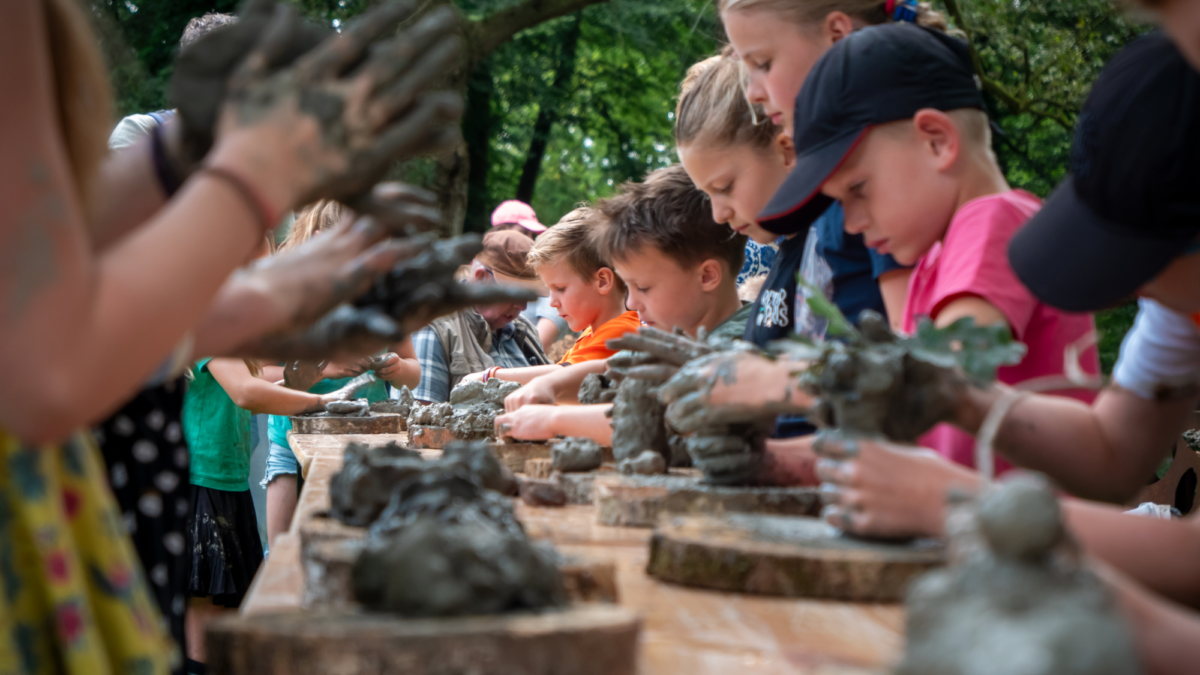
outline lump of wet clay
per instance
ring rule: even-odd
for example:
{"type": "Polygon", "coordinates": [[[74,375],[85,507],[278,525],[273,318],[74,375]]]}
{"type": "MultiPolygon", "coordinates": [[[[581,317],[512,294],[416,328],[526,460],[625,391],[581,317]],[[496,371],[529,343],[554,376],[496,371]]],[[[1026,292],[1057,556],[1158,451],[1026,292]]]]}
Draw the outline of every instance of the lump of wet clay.
{"type": "Polygon", "coordinates": [[[459,408],[466,406],[482,406],[495,410],[504,411],[504,399],[522,386],[518,383],[505,381],[497,379],[491,379],[486,383],[476,380],[462,382],[451,391],[449,401],[452,407],[459,408]]]}
{"type": "Polygon", "coordinates": [[[442,463],[456,463],[462,465],[467,471],[476,476],[483,487],[507,496],[517,495],[517,481],[510,470],[502,465],[487,443],[455,441],[450,443],[444,448],[442,457],[438,461],[442,463]]]}
{"type": "Polygon", "coordinates": [[[645,450],[651,450],[664,455],[670,451],[667,440],[667,431],[664,420],[665,407],[658,400],[658,387],[652,382],[628,377],[620,383],[611,411],[612,441],[613,455],[618,462],[633,458],[645,450]]]}
{"type": "Polygon", "coordinates": [[[467,440],[482,440],[495,437],[495,417],[503,412],[480,406],[468,406],[454,409],[451,416],[443,425],[457,438],[467,440]]]}
{"type": "Polygon", "coordinates": [[[330,486],[331,515],[346,525],[364,527],[371,524],[389,503],[394,488],[404,480],[423,471],[427,464],[418,452],[392,442],[382,447],[372,448],[356,443],[351,443],[345,448],[343,468],[332,478],[330,486]]]}
{"type": "Polygon", "coordinates": [[[633,459],[627,459],[619,462],[618,468],[623,475],[654,475],[666,473],[667,467],[665,459],[660,453],[650,450],[646,450],[633,459]]]}
{"type": "Polygon", "coordinates": [[[427,426],[444,427],[453,415],[453,410],[448,402],[428,405],[413,405],[407,421],[408,427],[419,426],[427,426]]]}
{"type": "Polygon", "coordinates": [[[581,384],[578,394],[579,404],[588,405],[614,402],[616,394],[616,384],[603,375],[596,373],[591,373],[586,376],[581,384]]]}
{"type": "Polygon", "coordinates": [[[563,606],[567,601],[555,551],[547,545],[531,541],[513,514],[511,502],[483,486],[456,461],[409,478],[395,489],[391,503],[371,528],[363,553],[355,563],[352,575],[356,599],[369,611],[396,613],[408,617],[443,617],[500,613],[563,606]]]}
{"type": "Polygon", "coordinates": [[[926,574],[911,587],[907,603],[906,652],[896,674],[986,673],[998,675],[1120,675],[1142,673],[1129,627],[1107,587],[1083,564],[1081,554],[1063,525],[1058,503],[1047,480],[1039,476],[1023,476],[989,489],[978,500],[953,507],[946,527],[951,533],[952,566],[926,574]]]}
{"type": "Polygon", "coordinates": [[[325,410],[328,414],[349,417],[364,417],[368,415],[370,411],[370,405],[365,398],[347,401],[332,401],[326,404],[325,410]]]}
{"type": "Polygon", "coordinates": [[[591,439],[575,437],[569,437],[553,444],[551,448],[551,462],[552,470],[567,472],[584,472],[599,468],[603,462],[603,454],[601,446],[591,439]]]}
{"type": "Polygon", "coordinates": [[[520,498],[527,504],[531,506],[540,506],[557,507],[564,506],[567,502],[567,494],[558,486],[557,482],[552,480],[525,479],[520,481],[520,498]]]}
{"type": "Polygon", "coordinates": [[[370,410],[374,413],[397,414],[407,419],[413,409],[415,402],[411,392],[407,386],[402,386],[397,390],[398,398],[375,402],[370,405],[370,410]]]}

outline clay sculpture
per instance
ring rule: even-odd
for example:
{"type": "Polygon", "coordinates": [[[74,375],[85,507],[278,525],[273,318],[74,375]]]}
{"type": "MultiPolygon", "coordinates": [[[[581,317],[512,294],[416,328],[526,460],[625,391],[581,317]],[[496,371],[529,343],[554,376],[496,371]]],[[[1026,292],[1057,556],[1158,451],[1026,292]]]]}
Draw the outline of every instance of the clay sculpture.
{"type": "Polygon", "coordinates": [[[448,428],[455,437],[464,440],[481,440],[495,437],[495,417],[504,412],[504,398],[520,387],[520,384],[493,379],[486,383],[471,381],[463,383],[451,391],[449,402],[424,406],[412,406],[408,421],[409,429],[416,425],[448,428]]]}
{"type": "Polygon", "coordinates": [[[612,403],[616,396],[616,383],[601,374],[592,373],[587,375],[581,384],[578,395],[579,403],[585,405],[608,403],[612,403]]]}
{"type": "Polygon", "coordinates": [[[393,443],[373,449],[357,443],[349,443],[344,452],[343,468],[332,478],[330,486],[331,515],[348,526],[363,527],[369,525],[378,517],[390,500],[392,492],[396,485],[426,468],[427,463],[418,452],[393,443]]]}
{"type": "Polygon", "coordinates": [[[394,613],[407,617],[442,617],[489,614],[565,606],[566,595],[556,553],[546,544],[532,542],[514,516],[510,502],[484,486],[457,461],[412,476],[396,488],[386,510],[371,528],[363,551],[353,568],[354,596],[369,611],[394,613]]]}
{"type": "Polygon", "coordinates": [[[366,399],[357,399],[346,401],[333,401],[325,405],[325,410],[328,414],[333,415],[356,417],[366,417],[370,412],[370,405],[366,399]]]}
{"type": "Polygon", "coordinates": [[[976,500],[958,499],[946,526],[951,533],[952,566],[925,574],[911,588],[907,599],[906,652],[895,672],[899,675],[966,673],[988,673],[992,675],[1130,675],[1142,672],[1128,624],[1118,610],[1110,592],[1082,561],[1080,551],[1063,525],[1058,503],[1049,482],[1039,476],[1024,476],[989,488],[976,500]]]}
{"type": "Polygon", "coordinates": [[[747,485],[753,483],[761,462],[763,444],[774,424],[774,414],[770,411],[755,411],[746,419],[731,423],[721,420],[696,426],[677,439],[668,437],[663,419],[665,407],[657,398],[662,384],[676,375],[690,361],[710,356],[719,351],[746,348],[726,341],[711,345],[702,332],[695,341],[680,333],[671,334],[652,328],[641,328],[637,335],[629,334],[608,342],[609,347],[635,350],[634,356],[621,360],[617,357],[610,358],[610,370],[622,381],[612,410],[614,457],[620,462],[633,459],[645,449],[656,450],[667,459],[682,446],[697,468],[703,471],[707,482],[717,485],[747,485]],[[661,445],[648,446],[630,442],[626,439],[642,442],[648,428],[655,432],[654,443],[659,443],[658,431],[662,430],[661,445]],[[654,422],[646,419],[653,414],[654,422]]]}
{"type": "Polygon", "coordinates": [[[651,450],[646,450],[634,458],[622,460],[618,465],[618,470],[624,475],[654,475],[666,473],[667,468],[664,456],[651,450]]]}
{"type": "Polygon", "coordinates": [[[567,437],[557,442],[551,448],[551,467],[553,471],[570,472],[586,472],[600,467],[603,462],[603,453],[600,445],[588,438],[567,437]]]}
{"type": "Polygon", "coordinates": [[[554,480],[525,479],[520,481],[519,493],[522,501],[531,506],[557,507],[565,505],[568,501],[566,493],[554,480]]]}

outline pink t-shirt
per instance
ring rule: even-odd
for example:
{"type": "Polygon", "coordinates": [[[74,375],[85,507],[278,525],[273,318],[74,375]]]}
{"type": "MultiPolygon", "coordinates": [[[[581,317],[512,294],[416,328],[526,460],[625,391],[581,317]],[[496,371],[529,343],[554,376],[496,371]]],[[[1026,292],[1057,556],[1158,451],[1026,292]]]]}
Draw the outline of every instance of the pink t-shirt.
{"type": "MultiPolygon", "coordinates": [[[[1009,265],[1007,251],[1010,240],[1041,206],[1039,199],[1026,191],[1014,190],[971,200],[956,213],[942,241],[937,243],[917,262],[911,278],[903,316],[903,330],[911,335],[922,317],[935,317],[950,301],[965,296],[977,296],[996,307],[1006,318],[1016,338],[1027,346],[1027,354],[1020,364],[999,369],[998,378],[1002,383],[1013,384],[1036,378],[1063,374],[1065,349],[1094,329],[1092,315],[1067,313],[1042,304],[1019,280],[1009,265]]],[[[974,468],[974,440],[972,436],[945,423],[936,427],[919,441],[922,446],[932,448],[949,459],[974,468]]],[[[1100,369],[1095,347],[1087,350],[1080,359],[1083,370],[1093,374],[1100,369]]],[[[1096,392],[1081,390],[1064,390],[1055,392],[1091,403],[1096,392]]],[[[996,458],[996,475],[1012,467],[1004,459],[996,458]]]]}

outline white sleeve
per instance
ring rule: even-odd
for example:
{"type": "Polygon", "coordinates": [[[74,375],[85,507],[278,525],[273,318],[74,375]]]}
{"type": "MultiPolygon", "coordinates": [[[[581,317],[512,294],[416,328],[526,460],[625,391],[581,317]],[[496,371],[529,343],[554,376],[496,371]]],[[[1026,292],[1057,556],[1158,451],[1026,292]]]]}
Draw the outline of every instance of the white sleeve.
{"type": "Polygon", "coordinates": [[[1118,360],[1113,372],[1113,380],[1121,387],[1147,399],[1154,399],[1166,389],[1185,387],[1200,384],[1200,330],[1190,317],[1175,312],[1151,300],[1139,300],[1139,311],[1133,327],[1123,342],[1118,360]]]}
{"type": "Polygon", "coordinates": [[[135,114],[123,118],[116,126],[110,135],[109,142],[109,150],[116,150],[134,145],[143,138],[149,135],[152,129],[157,123],[151,115],[135,114]]]}

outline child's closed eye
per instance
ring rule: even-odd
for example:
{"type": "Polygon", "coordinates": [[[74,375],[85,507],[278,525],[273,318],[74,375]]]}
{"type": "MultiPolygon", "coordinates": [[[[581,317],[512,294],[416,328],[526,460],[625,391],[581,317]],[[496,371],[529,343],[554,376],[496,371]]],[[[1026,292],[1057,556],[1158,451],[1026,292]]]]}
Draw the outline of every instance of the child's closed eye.
{"type": "Polygon", "coordinates": [[[864,187],[867,181],[863,180],[849,186],[848,190],[848,194],[857,198],[864,198],[864,187]]]}

